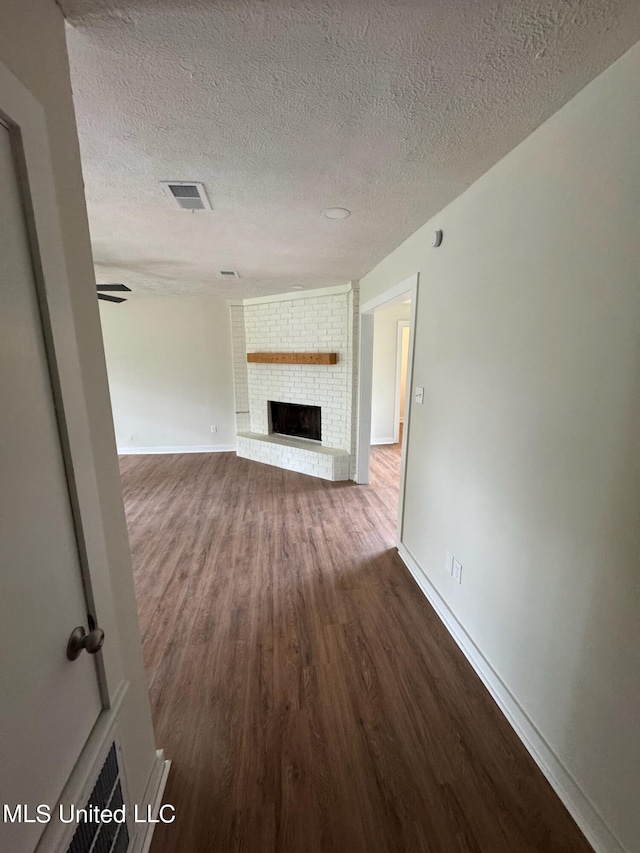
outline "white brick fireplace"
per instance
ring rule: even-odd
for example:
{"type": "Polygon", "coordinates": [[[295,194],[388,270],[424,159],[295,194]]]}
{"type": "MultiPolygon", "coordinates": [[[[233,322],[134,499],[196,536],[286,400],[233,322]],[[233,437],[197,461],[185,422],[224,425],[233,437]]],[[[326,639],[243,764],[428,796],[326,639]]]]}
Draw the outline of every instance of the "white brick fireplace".
{"type": "Polygon", "coordinates": [[[233,337],[238,456],[332,480],[352,479],[355,462],[355,418],[357,345],[358,291],[351,285],[318,290],[248,299],[230,306],[233,337]],[[321,407],[321,442],[270,433],[269,401],[321,407]],[[337,353],[336,365],[247,363],[247,352],[337,353]]]}

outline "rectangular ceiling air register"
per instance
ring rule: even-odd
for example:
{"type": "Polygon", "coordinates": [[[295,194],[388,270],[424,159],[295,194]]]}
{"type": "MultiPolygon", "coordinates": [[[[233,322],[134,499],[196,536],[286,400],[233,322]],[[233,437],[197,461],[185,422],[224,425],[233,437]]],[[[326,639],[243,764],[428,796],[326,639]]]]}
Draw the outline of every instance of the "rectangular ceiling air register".
{"type": "Polygon", "coordinates": [[[161,181],[161,184],[166,194],[172,201],[177,206],[181,209],[194,211],[197,210],[210,210],[212,209],[203,184],[199,182],[161,181]]]}

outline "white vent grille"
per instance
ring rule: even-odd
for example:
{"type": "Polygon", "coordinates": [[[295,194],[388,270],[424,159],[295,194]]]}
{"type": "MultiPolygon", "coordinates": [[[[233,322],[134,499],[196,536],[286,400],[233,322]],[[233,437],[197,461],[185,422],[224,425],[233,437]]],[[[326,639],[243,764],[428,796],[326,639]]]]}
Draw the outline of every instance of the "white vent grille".
{"type": "Polygon", "coordinates": [[[102,824],[93,820],[94,809],[101,811],[107,807],[112,811],[125,807],[118,757],[115,742],[111,747],[87,804],[89,820],[79,822],[67,853],[126,853],[129,847],[129,830],[126,823],[111,822],[102,824]]]}
{"type": "Polygon", "coordinates": [[[195,182],[163,181],[161,184],[166,194],[175,205],[182,209],[194,211],[197,210],[212,210],[211,206],[207,197],[203,183],[195,182]]]}
{"type": "Polygon", "coordinates": [[[222,279],[229,280],[235,280],[239,279],[239,273],[234,270],[221,270],[219,274],[222,279]]]}

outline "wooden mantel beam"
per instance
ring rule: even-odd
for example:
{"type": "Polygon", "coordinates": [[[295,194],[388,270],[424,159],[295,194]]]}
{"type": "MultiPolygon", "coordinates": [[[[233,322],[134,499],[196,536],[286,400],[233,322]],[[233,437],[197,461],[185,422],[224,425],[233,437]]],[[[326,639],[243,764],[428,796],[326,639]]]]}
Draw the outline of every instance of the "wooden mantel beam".
{"type": "Polygon", "coordinates": [[[301,353],[287,352],[259,352],[255,353],[247,353],[247,363],[254,363],[300,364],[306,364],[329,365],[337,363],[337,353],[299,352],[301,353]]]}

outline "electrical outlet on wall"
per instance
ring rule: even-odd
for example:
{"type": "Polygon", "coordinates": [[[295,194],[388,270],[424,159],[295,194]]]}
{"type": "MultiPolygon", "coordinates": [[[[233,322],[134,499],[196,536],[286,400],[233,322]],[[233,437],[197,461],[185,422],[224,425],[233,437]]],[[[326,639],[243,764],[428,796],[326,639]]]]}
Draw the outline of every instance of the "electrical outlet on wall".
{"type": "Polygon", "coordinates": [[[453,570],[454,558],[452,554],[448,551],[446,551],[445,564],[446,570],[449,575],[453,575],[453,570]]]}
{"type": "Polygon", "coordinates": [[[462,577],[462,565],[458,560],[454,559],[453,563],[453,567],[452,576],[457,583],[461,585],[462,577]]]}
{"type": "Polygon", "coordinates": [[[211,425],[210,430],[211,428],[211,433],[213,434],[217,433],[217,425],[211,425]]]}

